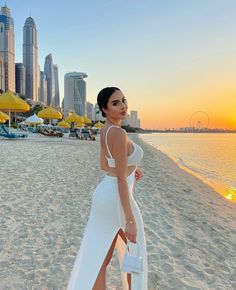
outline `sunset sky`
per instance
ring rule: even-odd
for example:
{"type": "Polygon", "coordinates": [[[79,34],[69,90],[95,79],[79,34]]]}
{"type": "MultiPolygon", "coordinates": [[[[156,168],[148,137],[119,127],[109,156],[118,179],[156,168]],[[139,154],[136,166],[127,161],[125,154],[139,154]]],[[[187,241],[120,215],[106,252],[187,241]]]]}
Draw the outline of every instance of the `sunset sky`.
{"type": "MultiPolygon", "coordinates": [[[[30,0],[18,1],[8,0],[6,4],[10,9],[15,22],[15,40],[16,62],[22,62],[22,50],[23,26],[26,18],[31,15],[35,21],[38,32],[39,60],[42,71],[44,66],[44,59],[47,54],[52,53],[54,63],[59,65],[60,94],[63,98],[64,74],[73,71],[81,71],[88,74],[87,83],[87,100],[95,104],[98,91],[106,86],[119,86],[127,97],[130,109],[137,110],[141,123],[141,128],[175,128],[188,126],[191,114],[196,111],[203,111],[207,113],[210,119],[209,127],[228,128],[236,128],[236,39],[235,35],[236,27],[236,0],[230,0],[121,0],[71,0],[63,1],[47,0],[36,1],[30,0]]],[[[0,1],[0,5],[4,5],[5,1],[0,1]]]]}

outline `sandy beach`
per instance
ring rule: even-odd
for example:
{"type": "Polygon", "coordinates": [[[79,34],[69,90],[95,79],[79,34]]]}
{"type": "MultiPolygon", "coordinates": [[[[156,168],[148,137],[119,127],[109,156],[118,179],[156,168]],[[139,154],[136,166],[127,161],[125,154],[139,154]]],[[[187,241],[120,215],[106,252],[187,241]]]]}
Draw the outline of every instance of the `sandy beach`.
{"type": "MultiPolygon", "coordinates": [[[[0,140],[0,230],[0,290],[65,290],[76,254],[79,248],[90,209],[93,190],[105,173],[99,169],[99,141],[70,140],[66,137],[55,139],[43,136],[35,137],[31,136],[25,140],[0,140]]],[[[140,208],[144,220],[147,244],[149,276],[149,290],[236,290],[236,205],[221,196],[197,178],[184,171],[166,155],[145,143],[134,133],[129,137],[142,146],[145,154],[141,166],[145,176],[135,184],[134,196],[140,208]]],[[[119,266],[115,254],[107,272],[108,290],[121,290],[119,266]]]]}

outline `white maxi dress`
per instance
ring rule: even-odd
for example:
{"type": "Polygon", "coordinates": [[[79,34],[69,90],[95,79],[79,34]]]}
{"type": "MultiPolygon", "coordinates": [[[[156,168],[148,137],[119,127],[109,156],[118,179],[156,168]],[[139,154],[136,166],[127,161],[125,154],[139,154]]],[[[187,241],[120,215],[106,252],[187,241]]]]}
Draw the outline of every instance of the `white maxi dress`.
{"type": "MultiPolygon", "coordinates": [[[[105,258],[115,237],[120,229],[125,230],[125,218],[119,195],[117,177],[106,175],[99,183],[93,192],[91,210],[79,251],[76,257],[71,274],[67,290],[92,290],[93,287],[105,258]]],[[[140,247],[140,252],[143,259],[143,272],[140,274],[131,274],[131,290],[148,290],[147,275],[147,259],[146,244],[143,221],[139,208],[133,196],[133,189],[135,181],[135,169],[127,177],[127,181],[129,190],[131,206],[137,225],[137,237],[140,247]]],[[[143,156],[143,151],[140,146],[133,142],[134,151],[128,157],[128,165],[137,165],[141,160],[143,156]]],[[[119,234],[115,246],[117,253],[120,267],[126,248],[126,244],[119,234]]],[[[114,167],[115,161],[112,157],[107,144],[107,136],[109,129],[116,125],[111,125],[106,132],[106,146],[111,158],[107,158],[109,166],[114,167]]],[[[129,290],[127,279],[127,273],[121,272],[123,290],[129,290]]],[[[136,246],[134,244],[131,251],[136,250],[136,246]]]]}

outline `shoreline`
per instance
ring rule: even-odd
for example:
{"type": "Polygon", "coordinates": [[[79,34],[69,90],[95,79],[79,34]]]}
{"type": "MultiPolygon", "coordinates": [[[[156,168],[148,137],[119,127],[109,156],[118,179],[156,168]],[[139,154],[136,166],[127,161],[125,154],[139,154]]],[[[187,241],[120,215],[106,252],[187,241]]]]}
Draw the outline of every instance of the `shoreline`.
{"type": "MultiPolygon", "coordinates": [[[[143,199],[140,199],[140,207],[149,206],[153,216],[144,212],[144,219],[147,223],[151,220],[157,219],[157,224],[149,222],[153,228],[147,228],[148,244],[151,249],[156,246],[156,262],[155,266],[151,262],[150,278],[158,282],[158,289],[187,289],[221,290],[226,289],[234,290],[236,286],[234,275],[236,268],[235,262],[236,258],[235,253],[236,227],[236,204],[226,199],[209,186],[204,183],[198,178],[183,170],[168,156],[144,141],[139,136],[134,139],[138,140],[145,151],[143,166],[144,174],[149,175],[142,177],[148,179],[148,189],[152,193],[148,195],[149,205],[145,204],[143,199]],[[152,169],[151,174],[147,169],[152,169]]],[[[144,186],[140,186],[138,191],[143,192],[147,191],[144,186]]]]}
{"type": "Polygon", "coordinates": [[[155,146],[150,143],[146,142],[140,135],[141,140],[153,147],[154,149],[158,150],[167,156],[179,166],[179,168],[185,171],[194,176],[200,180],[205,184],[208,186],[209,186],[215,191],[226,199],[232,202],[232,203],[236,203],[236,189],[235,189],[232,187],[224,185],[212,180],[207,180],[209,179],[205,178],[199,174],[192,170],[186,166],[180,164],[176,158],[165,152],[161,150],[156,148],[155,146]]]}

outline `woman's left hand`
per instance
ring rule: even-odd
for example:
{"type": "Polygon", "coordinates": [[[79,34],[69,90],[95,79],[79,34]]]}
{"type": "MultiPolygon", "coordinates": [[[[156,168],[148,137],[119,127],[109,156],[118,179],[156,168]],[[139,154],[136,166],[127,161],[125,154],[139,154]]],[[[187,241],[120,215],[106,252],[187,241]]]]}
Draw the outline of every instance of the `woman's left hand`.
{"type": "Polygon", "coordinates": [[[141,169],[138,167],[137,167],[135,171],[135,176],[136,180],[138,180],[142,178],[143,177],[143,173],[141,169]]]}

